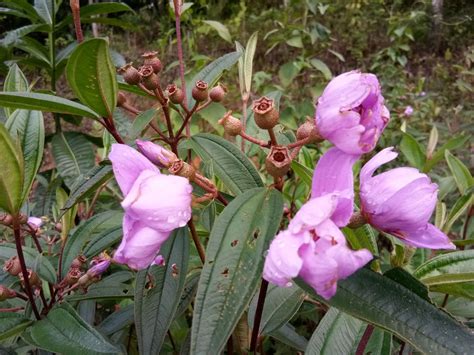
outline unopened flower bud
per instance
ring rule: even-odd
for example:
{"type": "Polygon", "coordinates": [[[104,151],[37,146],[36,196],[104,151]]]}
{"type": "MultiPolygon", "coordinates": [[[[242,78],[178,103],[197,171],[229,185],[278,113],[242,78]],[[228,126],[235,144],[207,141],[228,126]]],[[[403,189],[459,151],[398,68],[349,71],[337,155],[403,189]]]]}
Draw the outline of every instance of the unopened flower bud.
{"type": "Polygon", "coordinates": [[[127,63],[127,64],[118,69],[118,73],[121,74],[126,83],[130,84],[131,85],[136,85],[140,82],[141,78],[141,77],[138,70],[134,67],[133,67],[132,63],[127,63]]]}
{"type": "Polygon", "coordinates": [[[20,214],[18,218],[18,222],[21,224],[26,224],[28,222],[28,218],[25,214],[21,213],[23,214],[20,214]]]}
{"type": "Polygon", "coordinates": [[[16,292],[3,285],[0,285],[0,302],[9,299],[16,297],[16,292]]]}
{"type": "Polygon", "coordinates": [[[71,264],[71,268],[75,268],[80,269],[87,260],[87,258],[83,255],[79,255],[73,260],[71,264]]]}
{"type": "Polygon", "coordinates": [[[124,105],[127,101],[127,97],[126,96],[123,92],[119,92],[117,98],[117,106],[119,106],[119,107],[124,105]]]}
{"type": "Polygon", "coordinates": [[[266,158],[265,165],[268,172],[271,176],[276,177],[281,177],[285,175],[289,171],[291,164],[291,158],[287,147],[277,146],[272,146],[271,150],[266,158]]]}
{"type": "Polygon", "coordinates": [[[146,88],[150,90],[154,90],[158,88],[160,84],[158,75],[154,72],[153,67],[150,65],[145,65],[141,67],[140,66],[139,72],[142,79],[143,84],[146,88]]]}
{"type": "Polygon", "coordinates": [[[136,140],[137,147],[140,152],[149,160],[156,165],[161,168],[168,168],[175,161],[179,158],[172,152],[164,148],[157,144],[147,141],[136,140]]]}
{"type": "Polygon", "coordinates": [[[68,285],[66,286],[71,286],[77,283],[80,278],[83,274],[83,272],[78,268],[71,268],[68,272],[64,280],[64,282],[68,285]]]}
{"type": "Polygon", "coordinates": [[[79,278],[77,282],[81,287],[86,288],[90,285],[96,281],[90,276],[90,275],[86,273],[79,278]]]}
{"type": "Polygon", "coordinates": [[[210,99],[215,102],[221,102],[224,98],[227,92],[227,88],[223,85],[219,83],[219,84],[210,90],[209,95],[210,99]]]}
{"type": "Polygon", "coordinates": [[[162,64],[160,60],[157,56],[158,52],[154,51],[149,51],[151,52],[147,52],[142,55],[142,58],[144,58],[144,65],[151,65],[155,73],[159,73],[160,72],[162,68],[162,64]]]}
{"type": "Polygon", "coordinates": [[[21,271],[21,265],[18,256],[13,256],[5,262],[3,269],[4,271],[9,273],[10,275],[17,276],[21,271]]]}
{"type": "Polygon", "coordinates": [[[171,102],[173,102],[175,104],[180,104],[183,102],[184,98],[184,94],[182,90],[175,84],[169,84],[167,87],[168,96],[171,102]]]}
{"type": "Polygon", "coordinates": [[[12,216],[9,214],[4,213],[0,213],[0,224],[7,225],[5,226],[11,225],[11,224],[13,220],[12,216]]]}
{"type": "Polygon", "coordinates": [[[32,217],[34,216],[27,218],[27,222],[28,224],[32,229],[37,230],[40,228],[43,223],[42,219],[37,217],[32,217]]]}
{"type": "Polygon", "coordinates": [[[242,124],[240,120],[236,118],[231,115],[232,111],[228,111],[225,116],[218,121],[218,123],[222,125],[224,128],[225,133],[229,135],[230,136],[236,136],[240,134],[242,130],[242,124]]]}
{"type": "Polygon", "coordinates": [[[55,224],[55,230],[58,232],[62,232],[62,224],[58,222],[58,223],[55,224]]]}
{"type": "Polygon", "coordinates": [[[175,175],[181,176],[186,178],[192,181],[194,179],[196,172],[195,168],[187,163],[181,160],[177,160],[172,163],[172,164],[169,169],[169,172],[175,175]]]}
{"type": "Polygon", "coordinates": [[[316,125],[315,124],[314,119],[308,118],[306,122],[301,125],[297,130],[296,136],[298,140],[302,140],[304,139],[311,138],[310,141],[312,143],[318,142],[322,140],[317,131],[316,125]]]}
{"type": "Polygon", "coordinates": [[[107,270],[111,263],[111,259],[109,258],[105,260],[102,260],[94,264],[87,272],[88,275],[92,278],[96,278],[98,277],[107,270]]]}
{"type": "Polygon", "coordinates": [[[198,80],[192,90],[192,97],[198,102],[206,100],[209,96],[208,89],[208,84],[202,80],[198,80]]]}
{"type": "Polygon", "coordinates": [[[274,127],[278,123],[279,119],[279,113],[274,106],[274,100],[266,97],[261,98],[253,102],[253,108],[255,121],[258,127],[262,129],[270,129],[274,127]]]}
{"type": "MultiPolygon", "coordinates": [[[[32,270],[31,269],[27,269],[27,271],[29,283],[31,286],[40,287],[41,287],[41,281],[37,274],[32,270]]],[[[25,284],[25,279],[24,281],[23,273],[21,273],[18,275],[20,280],[23,285],[25,284]]]]}
{"type": "Polygon", "coordinates": [[[353,229],[358,228],[362,226],[367,223],[366,219],[362,213],[360,212],[354,212],[349,221],[348,227],[353,229]]]}

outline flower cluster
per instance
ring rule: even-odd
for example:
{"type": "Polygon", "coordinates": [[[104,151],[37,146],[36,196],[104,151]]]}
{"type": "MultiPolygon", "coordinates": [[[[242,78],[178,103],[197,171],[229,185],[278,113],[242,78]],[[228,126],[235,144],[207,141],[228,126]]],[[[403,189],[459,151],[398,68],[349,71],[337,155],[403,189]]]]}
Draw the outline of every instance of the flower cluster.
{"type": "MultiPolygon", "coordinates": [[[[289,287],[293,278],[300,277],[313,287],[317,293],[327,300],[336,293],[338,279],[346,278],[371,260],[373,255],[367,250],[351,251],[340,228],[348,225],[354,210],[354,185],[352,167],[362,154],[372,151],[389,120],[389,114],[381,94],[379,82],[374,75],[353,71],[334,78],[328,85],[319,99],[315,119],[319,134],[335,145],[321,157],[314,171],[311,198],[298,212],[290,222],[287,229],[279,233],[271,243],[264,265],[264,278],[278,286],[289,287]]],[[[413,168],[398,168],[373,176],[375,169],[397,157],[390,147],[375,155],[362,169],[360,175],[360,192],[361,216],[376,229],[397,236],[408,245],[434,249],[455,249],[449,238],[429,222],[437,201],[437,186],[431,182],[428,176],[413,168]]]]}
{"type": "Polygon", "coordinates": [[[135,269],[143,269],[152,264],[163,264],[163,258],[158,254],[161,247],[174,229],[185,226],[191,217],[191,199],[192,187],[187,179],[179,176],[162,174],[155,163],[163,168],[174,154],[156,145],[145,142],[137,142],[138,146],[146,153],[146,157],[127,145],[121,144],[114,144],[109,155],[116,180],[124,196],[122,203],[125,213],[123,220],[123,229],[124,237],[114,256],[114,261],[126,264],[135,269]]]}

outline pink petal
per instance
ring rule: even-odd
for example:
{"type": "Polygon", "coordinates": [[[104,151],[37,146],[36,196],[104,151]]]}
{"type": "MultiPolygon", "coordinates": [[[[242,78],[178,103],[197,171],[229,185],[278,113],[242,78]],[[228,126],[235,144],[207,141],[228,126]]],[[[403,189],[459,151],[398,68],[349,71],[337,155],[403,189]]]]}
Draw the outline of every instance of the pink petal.
{"type": "Polygon", "coordinates": [[[289,287],[291,279],[297,276],[302,266],[303,262],[298,253],[299,249],[305,242],[304,238],[294,235],[287,231],[281,231],[272,242],[268,251],[265,261],[263,273],[263,278],[268,281],[281,287],[289,287]]]}
{"type": "Polygon", "coordinates": [[[320,159],[315,169],[312,184],[312,198],[319,197],[324,195],[333,193],[337,195],[338,200],[336,209],[331,218],[338,226],[344,226],[348,223],[353,211],[354,186],[352,169],[353,165],[358,159],[359,155],[349,155],[334,147],[328,150],[320,159]]]}
{"type": "Polygon", "coordinates": [[[386,163],[394,159],[398,156],[398,153],[392,152],[393,147],[389,147],[384,149],[378,153],[365,164],[361,170],[360,177],[360,181],[362,185],[366,183],[370,179],[377,168],[386,163]]]}
{"type": "Polygon", "coordinates": [[[34,218],[33,216],[28,218],[27,223],[31,226],[35,228],[38,228],[42,226],[43,222],[41,218],[35,217],[34,218]]]}
{"type": "Polygon", "coordinates": [[[148,170],[144,170],[138,177],[121,205],[129,215],[135,219],[140,220],[142,224],[161,232],[168,232],[179,227],[184,227],[191,217],[191,211],[192,187],[187,179],[178,176],[161,174],[148,170]]]}
{"type": "Polygon", "coordinates": [[[331,217],[335,210],[338,202],[336,194],[327,194],[322,196],[313,198],[302,206],[290,223],[288,229],[291,233],[295,234],[313,229],[318,225],[331,217]]]}
{"type": "Polygon", "coordinates": [[[133,184],[143,170],[150,170],[158,174],[160,173],[158,168],[142,155],[132,148],[123,144],[113,144],[111,151],[109,154],[109,159],[111,160],[115,178],[121,190],[124,195],[127,195],[133,184]]]}
{"type": "Polygon", "coordinates": [[[365,249],[354,251],[348,248],[347,246],[338,244],[340,245],[335,246],[327,251],[327,255],[333,258],[337,262],[338,266],[338,279],[344,279],[351,275],[366,264],[373,259],[372,255],[369,251],[365,249]]]}
{"type": "Polygon", "coordinates": [[[176,155],[159,145],[149,141],[136,140],[137,147],[140,152],[148,159],[154,164],[160,167],[160,168],[164,168],[170,165],[172,160],[177,159],[176,155]]]}
{"type": "Polygon", "coordinates": [[[428,224],[424,227],[414,231],[402,232],[397,233],[396,236],[400,238],[404,242],[409,245],[416,247],[434,249],[446,249],[455,250],[456,246],[450,241],[449,237],[440,230],[431,224],[428,224]]]}
{"type": "Polygon", "coordinates": [[[138,221],[125,214],[123,222],[123,228],[124,236],[120,245],[114,255],[114,260],[120,263],[126,264],[130,267],[137,270],[144,269],[151,265],[155,260],[162,244],[166,241],[170,234],[169,232],[160,232],[145,226],[138,221]]]}

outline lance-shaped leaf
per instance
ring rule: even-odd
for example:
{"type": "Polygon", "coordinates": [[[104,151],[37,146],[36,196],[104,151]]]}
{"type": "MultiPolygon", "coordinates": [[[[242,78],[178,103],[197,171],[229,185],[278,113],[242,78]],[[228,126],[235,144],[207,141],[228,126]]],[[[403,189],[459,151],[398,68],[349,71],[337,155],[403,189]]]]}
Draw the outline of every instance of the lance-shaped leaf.
{"type": "Polygon", "coordinates": [[[233,193],[238,194],[249,189],[264,186],[258,172],[248,158],[233,144],[221,137],[215,135],[204,133],[192,136],[187,142],[190,148],[194,150],[201,158],[203,162],[211,165],[215,173],[223,182],[226,187],[230,189],[233,193]]]}
{"type": "Polygon", "coordinates": [[[96,112],[85,106],[79,103],[66,99],[52,95],[39,93],[21,92],[0,92],[0,106],[5,107],[44,111],[46,112],[63,113],[97,119],[100,117],[96,112]]]}
{"type": "Polygon", "coordinates": [[[145,354],[158,354],[161,348],[178,307],[185,283],[189,253],[189,236],[187,227],[178,229],[162,247],[160,253],[165,260],[166,264],[162,266],[152,266],[146,270],[139,272],[137,276],[135,300],[135,321],[137,332],[140,353],[145,354]],[[150,274],[154,285],[150,288],[146,286],[149,279],[150,274]]]}
{"type": "Polygon", "coordinates": [[[24,176],[22,200],[23,201],[27,198],[37,173],[42,161],[45,137],[44,123],[42,113],[39,111],[16,110],[9,118],[5,125],[13,137],[17,137],[23,153],[24,165],[24,176]]]}
{"type": "Polygon", "coordinates": [[[24,316],[20,314],[9,312],[0,312],[0,341],[7,339],[10,337],[17,335],[30,325],[33,321],[28,319],[24,316]]]}
{"type": "Polygon", "coordinates": [[[202,80],[208,83],[210,88],[224,71],[230,69],[237,61],[242,54],[238,52],[231,52],[217,59],[208,65],[192,78],[192,79],[187,85],[186,96],[187,94],[187,104],[190,108],[194,105],[195,101],[192,97],[191,91],[195,84],[198,80],[202,80]]]}
{"type": "MultiPolygon", "coordinates": [[[[25,76],[21,70],[15,62],[10,68],[4,82],[3,89],[4,92],[26,92],[28,89],[28,82],[25,76]]],[[[6,115],[8,117],[13,113],[14,109],[12,108],[5,108],[6,115]]]]}
{"type": "Polygon", "coordinates": [[[96,330],[84,321],[68,303],[63,303],[48,313],[47,317],[36,323],[26,331],[23,337],[27,342],[42,349],[58,353],[75,355],[90,354],[119,354],[120,350],[113,345],[96,330]]]}
{"type": "Polygon", "coordinates": [[[5,127],[0,123],[0,204],[0,208],[12,214],[16,214],[21,207],[23,183],[24,170],[22,157],[16,148],[14,143],[5,127]]]}
{"type": "Polygon", "coordinates": [[[474,184],[474,180],[468,168],[456,157],[449,152],[449,150],[445,150],[445,158],[447,162],[453,176],[460,192],[463,194],[474,184]]]}
{"type": "Polygon", "coordinates": [[[97,112],[103,117],[112,117],[116,104],[118,92],[115,69],[110,57],[108,43],[105,39],[95,38],[83,42],[76,48],[70,57],[66,69],[66,73],[69,84],[73,91],[80,101],[97,112]]]}
{"type": "Polygon", "coordinates": [[[216,220],[212,229],[206,253],[206,261],[202,270],[195,302],[192,330],[191,349],[191,354],[219,353],[225,345],[227,340],[241,317],[255,292],[261,278],[265,251],[268,247],[269,242],[275,235],[279,227],[283,206],[282,195],[277,191],[264,188],[256,188],[247,191],[236,198],[228,205],[216,220]]]}
{"type": "Polygon", "coordinates": [[[389,331],[401,339],[410,343],[417,349],[423,353],[444,354],[455,354],[464,353],[469,354],[474,352],[474,335],[464,326],[449,315],[404,286],[384,276],[364,268],[358,271],[345,280],[339,281],[336,295],[327,302],[315,293],[313,289],[302,281],[298,279],[298,284],[315,298],[357,318],[389,331]]]}

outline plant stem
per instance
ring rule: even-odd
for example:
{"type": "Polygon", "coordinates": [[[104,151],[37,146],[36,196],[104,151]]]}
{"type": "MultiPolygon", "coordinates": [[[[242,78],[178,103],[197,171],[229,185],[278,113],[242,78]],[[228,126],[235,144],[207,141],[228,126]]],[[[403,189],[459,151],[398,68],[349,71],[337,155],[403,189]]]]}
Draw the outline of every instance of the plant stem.
{"type": "Polygon", "coordinates": [[[273,128],[269,128],[271,129],[268,129],[269,137],[270,135],[270,140],[272,145],[278,145],[276,137],[274,133],[273,128]]]}
{"type": "Polygon", "coordinates": [[[256,144],[264,148],[269,148],[270,146],[269,142],[267,142],[258,139],[246,134],[243,130],[240,134],[240,136],[244,139],[242,140],[247,140],[252,143],[256,144]]]}
{"type": "Polygon", "coordinates": [[[73,19],[76,36],[78,43],[81,43],[83,40],[83,34],[81,26],[80,13],[80,4],[79,0],[70,0],[70,5],[72,12],[73,19]]]}
{"type": "Polygon", "coordinates": [[[264,305],[267,291],[268,287],[268,281],[262,279],[258,299],[256,310],[255,312],[254,323],[252,331],[251,341],[250,348],[250,352],[256,352],[258,338],[260,325],[263,312],[264,305]]]}
{"type": "MultiPolygon", "coordinates": [[[[175,25],[176,29],[177,49],[179,65],[181,84],[181,90],[183,91],[184,97],[183,104],[182,104],[185,109],[187,109],[187,95],[186,90],[185,71],[183,55],[182,39],[181,34],[181,23],[180,19],[181,15],[181,11],[179,3],[179,0],[173,0],[175,13],[175,25]]],[[[190,137],[190,128],[189,121],[186,125],[186,135],[190,137]]]]}
{"type": "MultiPolygon", "coordinates": [[[[243,139],[245,134],[246,136],[246,132],[247,112],[247,107],[249,95],[246,93],[245,92],[242,98],[242,117],[241,121],[242,125],[242,133],[241,135],[243,139]]],[[[245,150],[245,142],[242,138],[241,145],[241,151],[244,152],[245,150]]]]}
{"type": "Polygon", "coordinates": [[[374,326],[370,324],[368,324],[364,332],[356,350],[356,355],[363,355],[366,347],[374,330],[374,326]]]}
{"type": "Polygon", "coordinates": [[[188,226],[190,230],[192,237],[194,243],[198,252],[200,258],[203,264],[204,264],[205,260],[205,251],[201,243],[197,234],[197,232],[192,219],[190,219],[188,223],[188,226]]]}
{"type": "Polygon", "coordinates": [[[0,308],[0,313],[7,312],[14,312],[19,311],[24,309],[24,307],[16,307],[12,308],[0,308]]]}
{"type": "Polygon", "coordinates": [[[32,308],[34,314],[37,319],[41,319],[40,315],[37,308],[30,283],[27,269],[22,248],[21,238],[20,231],[20,224],[17,216],[15,216],[13,220],[13,228],[16,248],[24,281],[25,287],[26,292],[32,308]]]}

